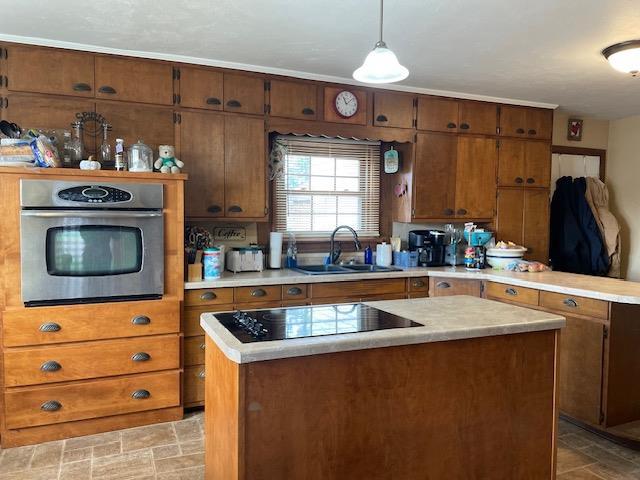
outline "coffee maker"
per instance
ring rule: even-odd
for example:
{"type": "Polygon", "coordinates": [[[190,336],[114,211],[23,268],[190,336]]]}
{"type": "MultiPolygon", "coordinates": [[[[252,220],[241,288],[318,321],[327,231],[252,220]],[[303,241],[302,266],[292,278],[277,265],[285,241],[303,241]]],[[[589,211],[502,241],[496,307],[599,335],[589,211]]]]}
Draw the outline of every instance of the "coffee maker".
{"type": "Polygon", "coordinates": [[[408,243],[409,251],[418,251],[418,266],[441,266],[445,265],[445,254],[446,236],[445,232],[437,230],[411,230],[408,236],[408,243]]]}

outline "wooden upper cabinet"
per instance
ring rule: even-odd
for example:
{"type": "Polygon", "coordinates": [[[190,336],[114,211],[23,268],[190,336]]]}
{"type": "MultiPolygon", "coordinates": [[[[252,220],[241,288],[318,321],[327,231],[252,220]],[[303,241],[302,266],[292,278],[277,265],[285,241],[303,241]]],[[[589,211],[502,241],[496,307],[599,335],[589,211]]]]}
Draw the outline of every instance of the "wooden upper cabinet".
{"type": "Polygon", "coordinates": [[[225,121],[225,130],[224,134],[225,144],[225,217],[236,218],[264,218],[267,213],[266,185],[265,136],[264,123],[262,119],[240,116],[226,116],[225,121]]]}
{"type": "Polygon", "coordinates": [[[549,188],[550,184],[551,168],[551,147],[549,143],[537,141],[526,142],[526,157],[524,175],[526,187],[540,187],[549,188]]]}
{"type": "Polygon", "coordinates": [[[8,46],[7,70],[8,90],[13,91],[94,97],[94,55],[87,53],[45,48],[22,46],[8,46]]]}
{"type": "Polygon", "coordinates": [[[270,115],[272,116],[308,120],[317,120],[317,85],[310,83],[288,81],[272,80],[270,83],[270,115]]]}
{"type": "Polygon", "coordinates": [[[415,98],[413,96],[380,91],[374,93],[374,107],[373,122],[375,126],[381,126],[401,128],[412,128],[414,125],[414,102],[415,98]]]}
{"type": "Polygon", "coordinates": [[[524,191],[520,188],[515,189],[505,188],[497,191],[496,241],[511,241],[519,245],[524,245],[523,229],[524,219],[524,191]]]}
{"type": "Polygon", "coordinates": [[[498,181],[498,186],[512,186],[530,188],[548,188],[550,181],[551,155],[550,145],[546,142],[511,139],[501,139],[499,148],[498,181]]]}
{"type": "Polygon", "coordinates": [[[181,112],[182,119],[180,125],[180,158],[185,164],[183,171],[190,175],[185,185],[185,213],[187,217],[223,217],[225,192],[224,181],[225,176],[224,131],[225,116],[218,114],[187,112],[181,112]]]}
{"type": "Polygon", "coordinates": [[[180,67],[180,106],[190,108],[198,108],[212,110],[222,110],[224,97],[223,92],[223,73],[213,70],[203,68],[191,67],[180,67]]]}
{"type": "Polygon", "coordinates": [[[455,216],[456,167],[457,145],[457,137],[435,133],[418,133],[415,147],[415,154],[413,208],[412,217],[417,219],[424,218],[446,218],[455,216]]]}
{"type": "Polygon", "coordinates": [[[491,219],[495,213],[496,197],[496,181],[497,149],[496,140],[484,138],[459,136],[457,146],[456,187],[456,218],[485,219],[491,219]]]}
{"type": "Polygon", "coordinates": [[[231,112],[263,115],[265,102],[264,85],[264,81],[261,77],[248,75],[236,74],[229,74],[225,73],[223,76],[224,88],[224,110],[231,112]]]}
{"type": "Polygon", "coordinates": [[[496,105],[491,103],[474,101],[460,101],[459,108],[459,124],[458,128],[460,132],[465,133],[475,134],[496,135],[498,123],[498,110],[496,105]]]}
{"type": "Polygon", "coordinates": [[[505,136],[538,139],[551,139],[552,133],[553,111],[546,109],[541,109],[529,107],[511,106],[504,105],[500,107],[500,135],[505,136]]]}
{"type": "Polygon", "coordinates": [[[524,206],[523,244],[528,248],[528,252],[524,255],[526,259],[539,261],[548,265],[549,259],[549,209],[550,203],[549,190],[545,189],[530,189],[523,192],[524,206]]]}
{"type": "Polygon", "coordinates": [[[97,55],[95,59],[95,70],[96,98],[165,105],[173,105],[173,67],[167,63],[136,59],[114,57],[97,55]]]}
{"type": "Polygon", "coordinates": [[[422,96],[418,97],[417,120],[417,128],[420,130],[425,130],[445,132],[458,132],[459,103],[457,100],[445,99],[443,98],[422,96]]]}

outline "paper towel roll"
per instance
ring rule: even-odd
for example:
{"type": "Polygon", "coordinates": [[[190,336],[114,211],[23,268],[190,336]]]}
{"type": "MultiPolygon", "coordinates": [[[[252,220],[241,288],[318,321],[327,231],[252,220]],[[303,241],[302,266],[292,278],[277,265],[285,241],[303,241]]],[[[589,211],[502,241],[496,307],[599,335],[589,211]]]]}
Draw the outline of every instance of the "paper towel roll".
{"type": "Polygon", "coordinates": [[[283,239],[283,233],[277,232],[270,232],[270,243],[269,264],[270,268],[275,269],[281,268],[281,262],[283,239]]]}

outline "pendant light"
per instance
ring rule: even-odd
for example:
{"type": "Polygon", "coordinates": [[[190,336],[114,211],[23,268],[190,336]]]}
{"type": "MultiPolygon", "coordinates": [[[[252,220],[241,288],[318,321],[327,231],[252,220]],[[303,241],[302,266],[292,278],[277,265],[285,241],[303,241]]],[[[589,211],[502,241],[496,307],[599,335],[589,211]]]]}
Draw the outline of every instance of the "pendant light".
{"type": "Polygon", "coordinates": [[[635,77],[640,74],[640,40],[631,40],[612,45],[606,48],[602,51],[602,55],[608,60],[612,68],[624,73],[628,73],[635,77]]]}
{"type": "Polygon", "coordinates": [[[380,0],[380,18],[379,41],[375,44],[374,48],[367,56],[362,66],[357,69],[353,72],[353,78],[358,81],[365,83],[381,84],[397,82],[402,80],[408,77],[409,73],[408,69],[400,64],[396,56],[387,46],[383,40],[383,4],[384,0],[380,0]]]}

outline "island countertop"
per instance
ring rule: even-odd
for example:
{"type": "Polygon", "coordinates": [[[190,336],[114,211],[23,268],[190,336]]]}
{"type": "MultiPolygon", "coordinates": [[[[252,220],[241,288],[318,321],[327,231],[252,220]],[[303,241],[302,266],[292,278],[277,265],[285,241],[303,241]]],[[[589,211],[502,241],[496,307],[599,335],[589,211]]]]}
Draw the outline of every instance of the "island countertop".
{"type": "Polygon", "coordinates": [[[452,296],[403,300],[364,302],[369,306],[415,321],[423,326],[301,338],[251,343],[242,343],[217,321],[214,313],[202,313],[200,322],[201,326],[226,357],[238,364],[293,357],[404,345],[446,341],[559,329],[565,325],[564,316],[467,296],[452,296]]]}

